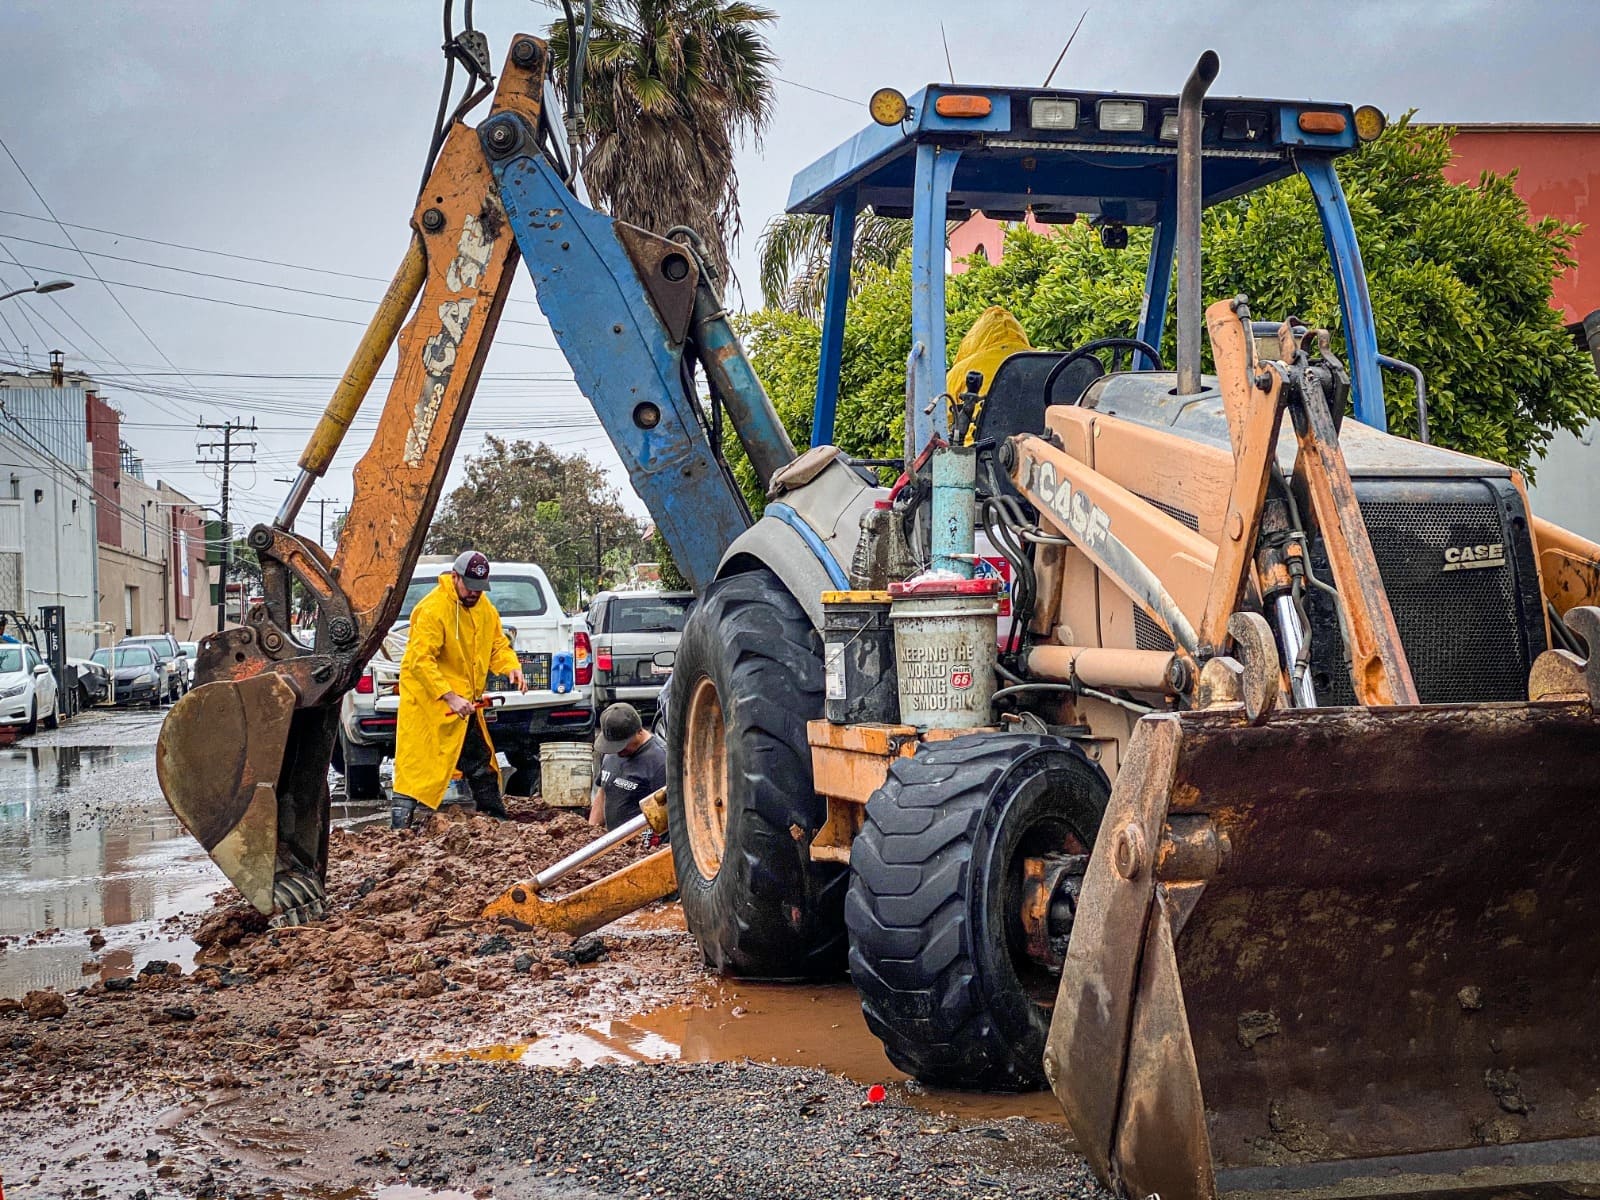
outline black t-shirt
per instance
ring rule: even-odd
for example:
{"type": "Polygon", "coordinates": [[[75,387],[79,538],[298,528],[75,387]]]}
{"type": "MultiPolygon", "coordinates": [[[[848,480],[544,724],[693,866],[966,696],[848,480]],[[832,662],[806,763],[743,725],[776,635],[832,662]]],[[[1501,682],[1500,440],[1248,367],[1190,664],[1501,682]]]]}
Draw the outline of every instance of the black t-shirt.
{"type": "Polygon", "coordinates": [[[640,814],[640,801],[664,786],[666,770],[665,746],[663,740],[653,735],[641,748],[626,758],[618,754],[605,755],[601,765],[600,784],[604,793],[604,819],[607,830],[613,829],[640,814]]]}

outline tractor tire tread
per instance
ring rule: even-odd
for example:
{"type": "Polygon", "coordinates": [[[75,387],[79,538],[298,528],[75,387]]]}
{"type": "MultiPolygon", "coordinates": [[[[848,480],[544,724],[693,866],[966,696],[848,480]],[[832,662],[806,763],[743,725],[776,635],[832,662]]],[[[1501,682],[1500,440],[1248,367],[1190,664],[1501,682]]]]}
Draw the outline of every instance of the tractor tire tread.
{"type": "Polygon", "coordinates": [[[1051,749],[1081,756],[1081,752],[1051,737],[1018,735],[964,737],[923,747],[916,756],[891,763],[887,780],[867,803],[864,825],[852,848],[850,889],[844,912],[850,936],[850,968],[869,1028],[881,1039],[893,1065],[927,1083],[971,1089],[1030,1090],[1043,1086],[1042,1047],[998,1026],[984,1001],[983,966],[968,903],[973,858],[993,795],[1011,768],[1034,750],[1051,749]]]}
{"type": "Polygon", "coordinates": [[[685,848],[676,857],[680,892],[691,927],[709,964],[718,970],[745,978],[813,978],[840,974],[846,954],[842,912],[849,873],[840,866],[809,861],[810,834],[821,824],[823,804],[813,791],[806,721],[823,713],[823,671],[815,633],[802,608],[770,571],[758,570],[718,580],[709,587],[681,638],[675,670],[684,684],[669,711],[668,799],[673,844],[685,848]],[[704,880],[690,852],[683,817],[681,750],[690,680],[702,674],[714,677],[723,705],[731,787],[744,795],[745,809],[734,845],[735,819],[729,817],[729,842],[715,879],[704,880]]]}

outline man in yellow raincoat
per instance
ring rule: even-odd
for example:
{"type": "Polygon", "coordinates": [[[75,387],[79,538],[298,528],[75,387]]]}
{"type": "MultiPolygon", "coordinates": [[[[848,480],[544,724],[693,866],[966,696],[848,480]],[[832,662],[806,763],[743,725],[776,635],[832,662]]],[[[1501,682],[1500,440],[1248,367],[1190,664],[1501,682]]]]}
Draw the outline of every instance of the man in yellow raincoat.
{"type": "Polygon", "coordinates": [[[518,659],[504,633],[500,615],[488,597],[490,566],[483,553],[465,550],[413,610],[400,672],[394,783],[394,814],[409,814],[418,803],[435,810],[442,802],[454,771],[460,768],[479,811],[501,818],[507,815],[501,799],[495,753],[478,703],[491,673],[503,674],[522,692],[527,685],[518,659]]]}

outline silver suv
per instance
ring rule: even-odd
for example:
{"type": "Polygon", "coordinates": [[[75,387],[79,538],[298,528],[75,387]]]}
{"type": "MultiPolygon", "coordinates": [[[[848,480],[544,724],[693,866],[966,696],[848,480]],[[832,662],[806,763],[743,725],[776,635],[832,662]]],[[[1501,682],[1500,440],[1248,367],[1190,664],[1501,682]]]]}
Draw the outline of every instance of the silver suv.
{"type": "Polygon", "coordinates": [[[634,706],[648,725],[662,687],[671,670],[669,664],[677,647],[686,620],[695,602],[694,593],[686,591],[623,590],[600,592],[591,603],[587,616],[595,655],[594,695],[597,712],[616,701],[626,701],[634,706]]]}

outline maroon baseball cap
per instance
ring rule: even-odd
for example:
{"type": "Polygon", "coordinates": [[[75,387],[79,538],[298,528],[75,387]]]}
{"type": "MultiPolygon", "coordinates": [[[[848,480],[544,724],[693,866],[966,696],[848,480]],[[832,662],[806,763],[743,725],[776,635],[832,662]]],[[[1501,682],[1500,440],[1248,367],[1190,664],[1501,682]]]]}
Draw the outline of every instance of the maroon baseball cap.
{"type": "Polygon", "coordinates": [[[452,569],[469,591],[481,592],[490,590],[489,576],[490,566],[488,559],[480,552],[470,550],[461,552],[454,562],[452,569]]]}

